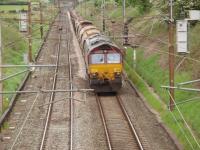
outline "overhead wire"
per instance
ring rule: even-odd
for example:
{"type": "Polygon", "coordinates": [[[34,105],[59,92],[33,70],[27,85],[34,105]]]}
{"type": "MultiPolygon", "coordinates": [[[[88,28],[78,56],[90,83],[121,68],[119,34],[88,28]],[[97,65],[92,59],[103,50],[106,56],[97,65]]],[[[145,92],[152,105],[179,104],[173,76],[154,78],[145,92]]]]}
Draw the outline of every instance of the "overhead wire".
{"type": "Polygon", "coordinates": [[[198,147],[199,148],[200,148],[200,144],[198,143],[197,139],[194,134],[191,128],[184,117],[183,114],[178,106],[177,104],[176,106],[176,103],[173,97],[169,91],[168,89],[167,91],[170,97],[175,105],[176,109],[177,107],[178,112],[184,123],[188,129],[188,130],[196,143],[198,147]]]}
{"type": "MultiPolygon", "coordinates": [[[[15,44],[19,42],[21,42],[22,39],[25,39],[29,36],[27,35],[28,36],[23,36],[19,39],[8,43],[4,44],[4,48],[10,47],[15,44]]],[[[33,31],[33,33],[34,33],[40,30],[39,26],[38,28],[33,31]]]]}
{"type": "MultiPolygon", "coordinates": [[[[154,50],[158,52],[159,53],[164,54],[168,54],[169,55],[170,54],[176,57],[180,58],[184,58],[195,62],[199,64],[200,64],[200,60],[195,59],[191,57],[183,56],[176,54],[171,53],[161,50],[155,48],[154,50]]],[[[141,44],[137,44],[137,46],[147,49],[147,50],[150,49],[150,48],[141,44]]]]}
{"type": "MultiPolygon", "coordinates": [[[[170,54],[176,56],[174,57],[185,58],[187,59],[195,62],[200,63],[200,60],[190,57],[185,56],[181,56],[177,54],[172,54],[168,52],[160,51],[162,50],[156,50],[159,51],[162,53],[170,54]]],[[[168,45],[168,42],[157,38],[156,39],[151,37],[151,35],[150,34],[140,33],[139,34],[140,34],[147,37],[152,40],[158,43],[159,43],[163,44],[168,45]]],[[[135,27],[131,27],[136,31],[137,29],[135,27]]],[[[138,34],[134,34],[136,35],[134,36],[138,36],[138,34]]]]}
{"type": "Polygon", "coordinates": [[[173,113],[173,112],[170,111],[170,114],[178,126],[180,130],[186,139],[192,149],[192,150],[196,150],[195,149],[189,139],[189,138],[183,128],[178,121],[176,117],[173,113]]]}
{"type": "MultiPolygon", "coordinates": [[[[4,44],[3,43],[3,47],[6,48],[13,47],[16,43],[21,42],[22,39],[27,39],[28,35],[26,35],[19,38],[20,39],[4,44]]],[[[36,28],[38,26],[34,27],[33,25],[33,29],[32,33],[33,31],[33,36],[35,36],[34,33],[37,33],[38,30],[40,30],[40,27],[36,28]]],[[[17,55],[21,57],[21,53],[20,55],[18,51],[14,51],[18,53],[15,53],[15,55],[17,55]]],[[[46,25],[44,25],[44,24],[43,22],[43,26],[46,26],[50,25],[50,23],[46,25]]]]}
{"type": "MultiPolygon", "coordinates": [[[[28,36],[23,36],[25,37],[22,37],[18,40],[16,40],[5,45],[4,48],[10,48],[8,47],[12,48],[14,45],[15,44],[19,42],[21,42],[22,39],[26,39],[27,37],[28,36]]],[[[15,51],[15,54],[21,57],[21,54],[17,51],[15,51]]],[[[39,28],[35,30],[34,31],[33,33],[36,33],[40,28],[39,28]]],[[[31,39],[35,39],[37,38],[33,38],[31,39]]],[[[36,39],[39,40],[39,38],[36,39]]],[[[41,38],[40,39],[41,41],[41,38]]]]}

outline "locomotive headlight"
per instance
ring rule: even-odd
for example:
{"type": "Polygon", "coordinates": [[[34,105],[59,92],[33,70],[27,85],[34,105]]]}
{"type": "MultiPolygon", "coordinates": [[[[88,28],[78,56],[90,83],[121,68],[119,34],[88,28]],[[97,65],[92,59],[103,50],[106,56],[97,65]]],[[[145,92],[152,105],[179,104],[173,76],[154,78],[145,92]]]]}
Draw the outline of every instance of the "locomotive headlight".
{"type": "Polygon", "coordinates": [[[121,72],[115,72],[115,76],[118,77],[121,75],[121,72]]]}
{"type": "Polygon", "coordinates": [[[92,78],[96,78],[98,75],[98,73],[96,72],[94,73],[92,73],[91,76],[92,78]]]}

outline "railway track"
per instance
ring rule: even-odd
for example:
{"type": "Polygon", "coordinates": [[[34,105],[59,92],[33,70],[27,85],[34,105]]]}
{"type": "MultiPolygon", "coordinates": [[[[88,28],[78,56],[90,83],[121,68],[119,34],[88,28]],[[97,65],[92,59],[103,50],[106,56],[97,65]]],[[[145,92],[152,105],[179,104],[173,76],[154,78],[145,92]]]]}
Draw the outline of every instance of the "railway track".
{"type": "Polygon", "coordinates": [[[135,128],[129,117],[127,112],[125,108],[122,103],[121,99],[119,95],[111,96],[101,96],[96,94],[96,98],[100,112],[104,128],[107,141],[108,148],[109,150],[120,149],[126,150],[134,149],[143,150],[144,148],[135,128]]]}
{"type": "MultiPolygon", "coordinates": [[[[40,105],[48,98],[48,94],[43,94],[39,92],[40,93],[26,93],[19,95],[19,99],[16,99],[16,106],[12,111],[11,115],[10,115],[8,123],[11,129],[10,130],[10,135],[8,134],[6,135],[10,138],[10,142],[4,145],[2,148],[9,149],[19,149],[23,148],[30,149],[34,149],[34,147],[38,147],[38,140],[41,133],[42,132],[41,128],[43,124],[44,118],[43,113],[46,113],[46,110],[39,108],[39,104],[40,105]]],[[[57,73],[56,73],[58,69],[59,55],[57,55],[57,59],[56,62],[57,66],[56,67],[53,75],[52,70],[44,70],[46,71],[37,70],[30,75],[29,80],[27,80],[28,84],[24,85],[24,89],[32,91],[32,90],[37,89],[43,87],[50,88],[51,82],[48,82],[51,80],[51,76],[53,76],[53,85],[52,90],[55,89],[56,85],[57,73]]],[[[51,51],[54,47],[54,42],[51,44],[52,48],[51,50],[45,52],[39,52],[43,54],[38,55],[38,63],[45,63],[44,61],[42,57],[44,56],[44,53],[53,53],[55,52],[51,51]]],[[[50,62],[55,62],[53,57],[49,58],[45,61],[50,62]]],[[[51,97],[49,102],[51,102],[52,101],[54,97],[54,93],[51,93],[51,97]]],[[[59,43],[57,47],[58,52],[56,53],[59,53],[59,43]]],[[[50,32],[50,36],[55,33],[50,32]]],[[[61,40],[61,36],[57,39],[61,40]]],[[[45,49],[45,43],[43,49],[45,49]]],[[[50,113],[49,109],[47,112],[50,113]]]]}
{"type": "Polygon", "coordinates": [[[16,107],[12,112],[9,118],[8,123],[11,128],[4,136],[7,140],[3,141],[3,147],[0,148],[11,149],[58,149],[66,149],[69,147],[73,148],[73,109],[72,92],[58,93],[53,90],[60,89],[73,89],[72,80],[72,65],[70,55],[70,31],[69,26],[65,26],[68,22],[66,10],[58,15],[55,23],[60,22],[61,19],[63,23],[58,26],[53,26],[49,36],[52,36],[56,39],[53,41],[47,41],[44,46],[43,50],[42,50],[37,63],[40,64],[48,63],[55,64],[56,68],[41,70],[42,69],[37,69],[32,73],[27,82],[23,90],[28,90],[32,91],[42,89],[49,89],[53,91],[50,93],[26,93],[20,94],[18,99],[16,101],[16,107]]]}
{"type": "MultiPolygon", "coordinates": [[[[17,108],[14,109],[11,115],[11,122],[16,122],[10,127],[15,127],[16,133],[13,137],[11,136],[11,141],[4,144],[7,149],[71,149],[104,149],[108,145],[109,149],[121,149],[125,150],[136,149],[148,149],[142,145],[145,144],[140,133],[139,132],[140,138],[138,135],[133,124],[131,122],[127,112],[124,107],[121,99],[124,95],[118,96],[108,96],[96,95],[98,104],[105,130],[106,136],[106,141],[104,137],[104,131],[98,132],[102,129],[100,117],[97,122],[96,116],[99,116],[99,111],[93,106],[97,104],[94,100],[94,96],[88,97],[92,101],[87,106],[73,100],[73,97],[83,98],[78,94],[70,92],[62,93],[57,93],[50,91],[53,93],[33,93],[19,94],[20,100],[17,100],[17,105],[24,103],[25,111],[17,108]],[[37,107],[43,105],[45,107],[37,107]],[[65,101],[61,99],[67,99],[65,101]],[[95,117],[95,111],[97,112],[95,117]],[[104,145],[101,148],[100,145],[104,145]],[[16,115],[21,117],[16,117],[16,115]]],[[[70,32],[65,21],[69,21],[62,16],[67,16],[66,11],[59,16],[62,21],[62,31],[60,24],[52,27],[54,30],[52,35],[51,41],[47,40],[46,51],[50,51],[48,53],[43,50],[41,59],[39,57],[39,63],[44,64],[49,63],[56,64],[56,68],[46,72],[40,70],[33,73],[34,77],[36,73],[36,79],[31,77],[31,83],[29,80],[27,85],[24,89],[39,91],[39,89],[69,89],[71,90],[80,84],[79,80],[72,75],[75,73],[76,66],[74,66],[72,71],[72,64],[77,65],[75,57],[73,56],[70,32]],[[73,87],[73,83],[77,82],[75,87],[73,87]]],[[[80,87],[84,86],[83,83],[80,87]]],[[[131,114],[129,110],[129,116],[131,114]]],[[[133,117],[130,119],[134,120],[133,117]]],[[[125,101],[123,101],[125,106],[125,101]]]]}
{"type": "MultiPolygon", "coordinates": [[[[73,127],[74,121],[73,123],[74,119],[74,109],[73,96],[73,92],[71,92],[69,93],[70,109],[70,135],[69,133],[70,137],[69,148],[71,150],[73,149],[73,127]]],[[[73,79],[72,68],[72,64],[70,56],[70,45],[69,34],[65,33],[68,35],[67,49],[68,49],[67,53],[68,57],[68,62],[69,66],[68,64],[69,70],[69,86],[70,88],[68,89],[73,90],[73,79]]],[[[69,27],[67,31],[68,33],[70,32],[69,29],[69,27]]]]}
{"type": "MultiPolygon", "coordinates": [[[[62,80],[61,82],[65,81],[64,82],[64,84],[69,84],[66,86],[70,89],[68,90],[73,90],[73,81],[72,64],[70,56],[70,46],[71,48],[70,39],[70,29],[69,27],[65,27],[64,25],[59,27],[60,32],[58,44],[57,49],[57,59],[55,72],[53,80],[53,85],[52,90],[55,90],[56,88],[56,84],[58,84],[57,79],[58,81],[58,74],[60,74],[67,75],[60,72],[58,72],[59,61],[62,56],[64,56],[64,54],[61,56],[60,50],[61,49],[61,45],[62,33],[66,40],[64,44],[63,47],[66,51],[65,50],[66,57],[63,57],[63,59],[66,59],[67,58],[68,74],[67,76],[64,76],[65,80],[62,80]]],[[[49,137],[48,136],[50,133],[55,131],[48,131],[50,130],[54,130],[54,128],[50,129],[51,123],[51,116],[53,109],[54,102],[53,102],[55,98],[55,93],[53,92],[52,91],[49,103],[47,116],[44,130],[40,147],[40,150],[44,149],[48,149],[50,148],[49,145],[51,145],[50,143],[52,142],[50,139],[48,143],[47,141],[49,137]],[[48,147],[46,147],[46,143],[48,146],[48,147]]],[[[67,94],[69,95],[68,98],[66,98],[68,102],[67,107],[69,107],[69,112],[64,112],[67,114],[69,114],[69,128],[67,128],[68,126],[64,127],[63,130],[68,131],[68,138],[65,139],[65,141],[69,140],[69,143],[66,142],[66,146],[62,147],[66,149],[68,146],[70,150],[74,149],[73,148],[73,115],[73,106],[73,92],[71,91],[67,94]]],[[[67,13],[62,13],[63,17],[68,17],[64,15],[67,13]]],[[[66,96],[61,96],[61,98],[64,98],[66,96]]],[[[51,137],[56,136],[55,133],[51,137]]],[[[62,77],[60,78],[61,80],[62,78],[62,77]]],[[[56,106],[59,107],[61,106],[56,106]]]]}
{"type": "MultiPolygon", "coordinates": [[[[50,119],[52,111],[54,98],[55,96],[55,92],[52,92],[50,96],[49,104],[48,106],[45,125],[44,130],[42,136],[41,144],[40,145],[40,150],[44,149],[45,145],[45,141],[47,136],[48,126],[49,128],[50,119]]],[[[60,57],[60,53],[61,41],[61,37],[62,39],[61,33],[59,33],[59,37],[57,47],[56,65],[54,73],[53,81],[52,90],[55,90],[56,88],[57,79],[58,69],[60,57]]]]}

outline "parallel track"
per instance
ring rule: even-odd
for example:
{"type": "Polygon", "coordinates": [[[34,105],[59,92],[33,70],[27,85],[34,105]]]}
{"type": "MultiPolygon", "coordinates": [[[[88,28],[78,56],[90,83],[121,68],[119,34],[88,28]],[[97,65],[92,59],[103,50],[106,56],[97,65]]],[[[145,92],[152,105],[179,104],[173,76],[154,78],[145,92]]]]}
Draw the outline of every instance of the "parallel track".
{"type": "Polygon", "coordinates": [[[144,150],[142,143],[134,126],[130,119],[126,110],[122,103],[121,99],[119,95],[113,96],[100,96],[96,94],[96,97],[101,116],[106,136],[108,148],[109,150],[118,149],[126,149],[128,150],[133,149],[144,150]]]}
{"type": "MultiPolygon", "coordinates": [[[[50,98],[49,103],[50,103],[48,107],[47,115],[44,129],[42,136],[42,138],[40,146],[40,150],[42,150],[44,148],[45,144],[45,140],[47,136],[47,133],[49,125],[51,114],[53,106],[54,96],[55,98],[55,92],[52,92],[50,98]]],[[[54,73],[53,81],[52,90],[55,90],[56,88],[57,76],[59,63],[60,55],[61,38],[61,33],[59,33],[59,38],[57,48],[57,54],[56,67],[54,73]]]]}
{"type": "MultiPolygon", "coordinates": [[[[13,139],[12,144],[10,144],[9,149],[15,149],[19,144],[20,143],[21,145],[22,140],[21,136],[22,138],[28,129],[29,131],[28,125],[32,125],[36,122],[33,123],[33,118],[32,114],[36,107],[38,107],[38,102],[40,98],[41,95],[42,94],[37,92],[35,97],[33,100],[29,100],[28,98],[32,98],[32,96],[29,97],[24,95],[25,101],[27,101],[26,105],[22,104],[21,103],[21,107],[24,107],[23,110],[23,115],[20,116],[16,122],[17,123],[12,123],[14,127],[15,128],[13,129],[18,128],[19,131],[16,132],[16,134],[13,139]],[[26,107],[29,107],[27,113],[26,110],[27,108],[26,107]],[[21,123],[20,120],[20,119],[22,119],[21,123]]],[[[56,67],[54,71],[54,76],[53,81],[52,90],[55,90],[56,87],[57,75],[59,63],[60,44],[61,38],[61,34],[59,34],[57,49],[57,56],[56,63],[56,67]]],[[[48,124],[51,112],[53,99],[54,99],[54,92],[52,92],[49,100],[50,104],[47,113],[47,118],[46,120],[42,139],[41,144],[42,145],[43,145],[45,140],[42,140],[45,139],[46,133],[48,127],[47,123],[48,124]]],[[[36,130],[34,130],[34,133],[38,133],[40,129],[36,130]]],[[[49,34],[49,31],[46,37],[44,41],[45,41],[49,34]]],[[[41,47],[40,52],[42,49],[44,45],[44,43],[41,47]]],[[[20,115],[21,113],[22,110],[18,110],[20,115]]],[[[38,59],[39,54],[41,53],[39,52],[37,56],[38,59]]],[[[25,84],[26,81],[23,83],[25,84]]],[[[30,147],[32,146],[30,145],[29,145],[30,147]]],[[[56,20],[55,18],[55,20],[54,23],[56,20]]],[[[29,79],[25,79],[27,80],[29,79]]],[[[30,74],[29,75],[30,77],[30,74]]],[[[45,85],[45,82],[44,83],[45,85]]]]}
{"type": "MultiPolygon", "coordinates": [[[[73,148],[73,122],[74,110],[73,106],[74,108],[73,97],[73,92],[70,92],[70,100],[69,98],[70,104],[70,134],[69,149],[72,150],[73,148]]],[[[73,81],[72,68],[72,64],[70,56],[70,47],[69,32],[69,27],[67,30],[68,33],[66,33],[68,37],[67,46],[68,52],[67,50],[68,55],[68,59],[69,73],[69,84],[70,90],[73,90],[73,81]]]]}
{"type": "MultiPolygon", "coordinates": [[[[48,136],[48,130],[50,123],[49,119],[50,120],[53,104],[55,92],[52,92],[51,95],[49,103],[50,104],[48,108],[47,116],[45,125],[44,130],[40,147],[40,150],[43,150],[45,147],[45,143],[48,136]]],[[[72,150],[73,148],[73,115],[74,117],[73,110],[74,112],[73,105],[73,91],[69,92],[69,111],[70,115],[69,130],[69,149],[72,150]]],[[[69,90],[73,90],[73,85],[72,64],[70,56],[70,40],[69,27],[66,28],[67,41],[67,45],[66,49],[68,65],[69,75],[69,90]]],[[[60,32],[57,50],[57,59],[55,72],[52,90],[54,90],[56,89],[56,85],[58,70],[59,64],[61,41],[61,34],[62,28],[60,25],[60,32]]]]}

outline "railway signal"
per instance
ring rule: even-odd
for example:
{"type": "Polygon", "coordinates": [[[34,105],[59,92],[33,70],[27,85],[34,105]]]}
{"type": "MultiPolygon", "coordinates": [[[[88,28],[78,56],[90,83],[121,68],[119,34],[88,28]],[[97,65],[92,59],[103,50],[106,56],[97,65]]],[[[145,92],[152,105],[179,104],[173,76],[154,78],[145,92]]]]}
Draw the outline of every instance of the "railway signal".
{"type": "Polygon", "coordinates": [[[21,11],[20,14],[19,24],[19,28],[20,32],[27,32],[28,31],[27,18],[27,11],[21,11]]]}
{"type": "Polygon", "coordinates": [[[177,20],[177,25],[176,23],[177,31],[176,29],[177,35],[177,52],[183,54],[187,54],[188,52],[188,40],[187,42],[188,36],[188,21],[186,20],[177,20]]]}

